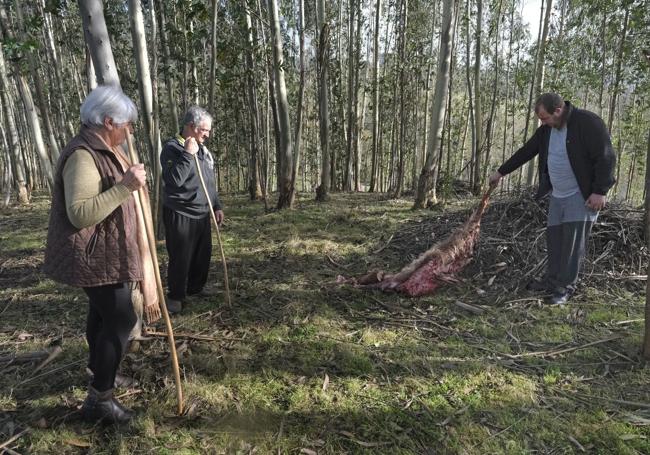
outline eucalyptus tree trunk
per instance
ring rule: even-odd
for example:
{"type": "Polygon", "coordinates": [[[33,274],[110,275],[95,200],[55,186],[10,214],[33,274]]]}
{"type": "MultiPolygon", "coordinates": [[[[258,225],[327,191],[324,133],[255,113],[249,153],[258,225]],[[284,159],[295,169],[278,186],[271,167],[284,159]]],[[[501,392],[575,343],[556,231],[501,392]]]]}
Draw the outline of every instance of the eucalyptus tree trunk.
{"type": "Polygon", "coordinates": [[[120,85],[117,67],[114,60],[109,37],[104,17],[102,0],[78,0],[79,9],[83,24],[84,32],[84,36],[92,58],[98,84],[103,85],[120,85]]]}
{"type": "Polygon", "coordinates": [[[141,105],[141,110],[140,114],[145,128],[145,140],[149,153],[150,164],[154,165],[158,158],[154,143],[153,120],[153,96],[151,82],[151,75],[149,63],[141,1],[139,0],[128,0],[130,24],[134,56],[138,77],[138,83],[141,105]]]}
{"type": "MultiPolygon", "coordinates": [[[[145,141],[149,154],[149,162],[151,166],[153,180],[151,213],[159,214],[159,201],[160,177],[162,172],[159,158],[160,146],[160,135],[154,109],[154,93],[149,63],[141,1],[137,0],[129,0],[129,13],[134,56],[138,77],[138,83],[141,105],[141,116],[145,129],[145,141]]],[[[156,230],[158,230],[159,219],[156,215],[156,230]]],[[[155,38],[152,41],[155,47],[155,38]]]]}
{"type": "MultiPolygon", "coordinates": [[[[450,95],[448,96],[447,109],[445,115],[447,122],[446,129],[448,133],[447,143],[446,164],[446,175],[450,180],[452,176],[451,170],[452,161],[452,134],[453,130],[452,125],[453,109],[452,96],[454,84],[454,69],[456,65],[456,44],[458,40],[458,24],[455,20],[452,34],[451,59],[449,79],[449,86],[448,90],[450,95]]],[[[438,172],[433,183],[433,187],[437,186],[439,176],[441,172],[438,172]]],[[[444,133],[440,154],[440,160],[442,160],[442,149],[444,145],[444,133]]],[[[455,7],[454,17],[458,15],[458,3],[455,7]]],[[[442,167],[442,161],[440,161],[439,167],[442,167]]]]}
{"type": "Polygon", "coordinates": [[[35,149],[38,156],[43,174],[50,188],[53,188],[54,184],[52,164],[48,155],[43,138],[40,121],[27,83],[23,75],[16,72],[16,82],[18,86],[21,98],[23,102],[24,110],[34,144],[35,149]]]}
{"type": "MultiPolygon", "coordinates": [[[[500,34],[500,20],[497,20],[495,26],[495,38],[494,61],[494,75],[492,95],[490,110],[490,114],[488,118],[486,131],[485,148],[482,178],[481,182],[486,180],[490,162],[492,141],[496,123],[495,114],[498,98],[497,96],[500,79],[499,50],[500,34]]],[[[499,0],[496,13],[499,19],[501,15],[501,11],[502,1],[499,0]]],[[[505,82],[507,86],[507,80],[505,82]]]]}
{"type": "MultiPolygon", "coordinates": [[[[51,189],[53,186],[53,174],[51,161],[43,139],[41,125],[28,84],[22,72],[19,61],[15,60],[13,63],[14,69],[13,74],[24,108],[22,112],[24,114],[29,131],[31,137],[33,141],[33,145],[39,158],[41,165],[43,177],[51,189]]],[[[4,7],[0,5],[0,24],[6,38],[15,39],[4,7]]],[[[27,134],[19,135],[19,140],[22,136],[26,138],[27,134]]],[[[8,89],[9,84],[5,84],[5,89],[8,89]]],[[[23,151],[27,150],[23,147],[23,151]]]]}
{"type": "MultiPolygon", "coordinates": [[[[197,64],[197,57],[192,46],[189,42],[188,48],[189,52],[186,57],[190,58],[191,68],[191,83],[193,94],[192,100],[194,105],[200,105],[201,103],[199,89],[199,82],[197,64]]],[[[190,34],[194,37],[195,29],[194,31],[195,25],[193,17],[189,23],[190,34]]]]}
{"type": "Polygon", "coordinates": [[[466,166],[469,170],[469,181],[471,186],[474,181],[474,171],[473,160],[476,155],[476,135],[474,103],[473,86],[471,75],[471,41],[470,37],[471,7],[471,0],[466,0],[465,25],[465,42],[466,46],[465,65],[465,71],[468,99],[468,127],[471,133],[470,150],[469,154],[470,158],[468,163],[466,166]]]}
{"type": "Polygon", "coordinates": [[[474,142],[475,140],[473,163],[474,169],[472,173],[473,177],[472,186],[473,193],[479,193],[481,184],[481,174],[480,170],[481,164],[481,155],[483,147],[482,112],[482,103],[481,99],[482,95],[480,79],[482,24],[482,6],[483,0],[476,0],[477,6],[476,22],[475,61],[473,69],[474,75],[474,142]]]}
{"type": "MultiPolygon", "coordinates": [[[[294,157],[291,181],[291,186],[293,189],[291,196],[295,199],[296,189],[296,183],[299,164],[299,160],[301,152],[301,143],[303,116],[303,103],[305,88],[305,60],[304,56],[305,52],[304,23],[304,0],[298,0],[299,13],[299,68],[300,78],[298,96],[297,112],[296,119],[294,157]]],[[[289,206],[293,206],[294,201],[292,200],[289,206]]]]}
{"type": "Polygon", "coordinates": [[[317,189],[316,200],[322,202],[328,200],[331,182],[329,131],[330,124],[329,119],[329,111],[328,96],[329,88],[328,77],[329,55],[329,33],[330,29],[326,14],[325,0],[317,0],[317,26],[319,34],[318,37],[317,59],[318,81],[319,125],[319,132],[321,151],[321,183],[317,189]]]}
{"type": "MultiPolygon", "coordinates": [[[[632,200],[632,196],[634,191],[634,185],[636,172],[635,172],[637,164],[639,154],[637,150],[639,136],[635,135],[632,141],[632,147],[631,145],[632,154],[631,161],[628,168],[627,178],[627,182],[625,194],[625,202],[632,200]]],[[[634,103],[634,100],[631,102],[634,103]]]]}
{"type": "MultiPolygon", "coordinates": [[[[209,102],[208,100],[209,111],[214,115],[215,111],[215,107],[214,103],[215,99],[216,74],[217,46],[217,29],[218,7],[218,0],[212,0],[212,10],[211,33],[211,51],[210,56],[209,91],[209,102]]],[[[245,14],[249,15],[248,10],[245,14]]],[[[248,17],[248,21],[250,21],[250,17],[248,17]]]]}
{"type": "MultiPolygon", "coordinates": [[[[508,134],[508,109],[510,98],[510,68],[512,56],[513,36],[514,13],[516,0],[512,0],[512,5],[510,5],[509,26],[508,50],[505,67],[505,73],[504,82],[505,86],[504,107],[503,137],[501,154],[500,159],[501,162],[505,162],[506,158],[506,150],[508,134]]],[[[514,97],[514,88],[513,90],[513,99],[514,97]]]]}
{"type": "MultiPolygon", "coordinates": [[[[525,116],[525,125],[522,144],[526,142],[528,138],[528,132],[532,113],[535,82],[535,78],[538,59],[540,48],[539,44],[536,51],[533,69],[534,77],[530,80],[528,104],[525,116]]],[[[534,171],[536,159],[530,160],[527,165],[519,168],[517,179],[517,186],[521,185],[521,180],[523,172],[527,168],[529,169],[528,174],[531,174],[531,167],[534,171]]],[[[545,0],[541,0],[540,14],[537,43],[541,43],[541,38],[543,29],[544,5],[545,0]]]]}
{"type": "Polygon", "coordinates": [[[294,189],[291,181],[293,173],[293,154],[288,100],[284,75],[284,63],[282,45],[282,39],[280,27],[276,0],[268,0],[268,10],[273,42],[273,52],[275,84],[278,114],[280,131],[279,130],[280,146],[280,169],[278,185],[279,191],[279,195],[277,209],[292,208],[293,195],[294,189]]]}
{"type": "MultiPolygon", "coordinates": [[[[262,10],[261,1],[257,0],[257,13],[258,29],[261,33],[266,65],[265,68],[267,99],[266,120],[265,148],[263,172],[263,177],[264,195],[268,194],[268,189],[273,183],[273,174],[270,173],[271,160],[270,145],[270,124],[272,120],[274,133],[273,138],[275,146],[276,156],[276,178],[279,173],[279,161],[277,157],[281,148],[280,137],[280,126],[274,86],[272,61],[268,51],[268,43],[266,38],[264,16],[262,10]]],[[[265,207],[268,208],[268,202],[265,198],[265,207]]]]}
{"type": "Polygon", "coordinates": [[[628,28],[630,7],[628,2],[625,9],[625,13],[618,51],[616,54],[616,62],[615,77],[613,87],[611,91],[611,95],[608,119],[607,127],[610,134],[612,128],[619,89],[621,79],[622,67],[622,62],[624,54],[626,37],[628,28]]]}
{"type": "Polygon", "coordinates": [[[88,93],[97,87],[97,76],[94,67],[91,54],[87,44],[85,47],[85,63],[87,79],[85,88],[87,93],[88,93]]]}
{"type": "MultiPolygon", "coordinates": [[[[357,193],[362,190],[361,185],[361,164],[363,152],[363,145],[361,139],[363,128],[365,124],[366,106],[366,91],[364,87],[362,91],[360,106],[360,113],[356,122],[357,128],[356,134],[355,153],[354,185],[354,189],[357,193]]],[[[360,86],[365,87],[367,82],[369,69],[366,64],[362,85],[360,86]]],[[[366,61],[369,61],[369,47],[368,45],[366,55],[366,61]]],[[[357,103],[357,111],[359,111],[359,103],[357,103]]]]}
{"type": "Polygon", "coordinates": [[[248,102],[251,135],[250,142],[250,164],[248,186],[249,195],[251,200],[257,200],[263,198],[262,188],[260,181],[260,138],[259,129],[260,119],[257,95],[257,90],[255,78],[255,69],[253,53],[255,44],[253,37],[252,21],[248,8],[244,8],[245,21],[247,41],[246,56],[247,75],[246,75],[248,102]]]}
{"type": "Polygon", "coordinates": [[[598,113],[601,118],[603,117],[603,108],[604,104],[603,101],[606,75],[607,43],[607,23],[608,15],[606,9],[603,9],[602,14],[600,41],[600,47],[601,61],[599,90],[598,105],[598,113]]]}
{"type": "MultiPolygon", "coordinates": [[[[45,97],[41,78],[38,72],[38,66],[35,55],[32,51],[26,51],[27,65],[35,87],[36,98],[47,138],[51,155],[51,161],[56,164],[60,153],[59,146],[57,142],[49,115],[49,111],[45,97]]],[[[20,39],[25,42],[29,38],[25,30],[22,9],[25,6],[19,2],[16,6],[16,18],[20,39]]],[[[5,9],[0,7],[0,21],[7,37],[11,39],[15,39],[15,37],[5,9]]],[[[15,64],[15,71],[20,72],[19,64],[15,64]]],[[[24,78],[22,74],[19,77],[24,78]]],[[[32,97],[30,91],[30,98],[32,97]]]]}
{"type": "Polygon", "coordinates": [[[381,0],[376,0],[375,21],[373,37],[373,139],[370,184],[369,191],[372,192],[376,191],[377,166],[378,162],[379,146],[379,88],[378,66],[379,56],[379,31],[381,11],[381,0]]]}
{"type": "Polygon", "coordinates": [[[397,90],[399,87],[399,107],[395,106],[395,113],[399,112],[399,126],[397,132],[396,151],[394,163],[394,178],[391,197],[396,198],[400,196],[403,188],[404,172],[405,174],[404,163],[406,151],[405,148],[406,124],[408,123],[405,118],[405,97],[406,85],[405,74],[406,58],[405,54],[406,46],[406,34],[408,23],[408,0],[402,0],[400,6],[400,31],[399,46],[397,63],[399,67],[396,81],[395,102],[397,99],[397,90]]]}
{"type": "Polygon", "coordinates": [[[420,209],[431,203],[436,203],[436,190],[432,183],[435,181],[439,165],[438,158],[441,145],[442,128],[445,115],[446,103],[448,92],[450,67],[451,63],[451,51],[453,44],[453,33],[457,0],[443,0],[443,6],[442,21],[440,39],[440,50],[438,68],[436,79],[435,90],[431,108],[431,121],[427,146],[427,158],[420,175],[413,208],[420,209]]]}
{"type": "Polygon", "coordinates": [[[158,71],[159,57],[156,49],[158,33],[157,19],[154,2],[149,3],[149,16],[151,27],[151,43],[153,43],[154,51],[152,52],[151,67],[151,78],[153,111],[153,133],[152,137],[154,148],[156,151],[156,162],[154,168],[158,172],[154,181],[153,190],[155,196],[156,211],[154,215],[157,218],[155,223],[156,227],[155,236],[160,239],[165,237],[163,223],[161,223],[162,217],[162,188],[161,178],[162,172],[160,161],[158,158],[159,152],[162,148],[160,125],[161,118],[159,96],[158,71]]]}
{"type": "MultiPolygon", "coordinates": [[[[432,9],[431,29],[430,52],[431,57],[427,66],[426,75],[425,90],[424,113],[422,137],[422,148],[419,152],[420,160],[417,164],[417,168],[424,167],[426,156],[429,121],[429,107],[431,87],[433,64],[433,57],[435,52],[437,52],[435,45],[435,38],[436,34],[434,33],[436,24],[436,1],[432,9]]],[[[414,191],[417,191],[417,179],[414,183],[414,191]]]]}
{"type": "MultiPolygon", "coordinates": [[[[645,327],[644,340],[642,350],[643,355],[645,359],[650,361],[650,279],[648,279],[646,283],[645,323],[645,327]]],[[[644,221],[644,225],[646,245],[650,248],[650,166],[646,166],[645,180],[644,221]]],[[[646,163],[650,163],[650,129],[648,132],[648,139],[646,155],[646,163]]],[[[650,275],[650,261],[647,268],[647,275],[650,275]]]]}
{"type": "MultiPolygon", "coordinates": [[[[536,62],[536,73],[534,78],[535,90],[535,99],[541,95],[544,84],[545,68],[545,61],[546,43],[550,22],[552,6],[552,0],[546,0],[546,4],[541,36],[538,42],[538,48],[536,62]]],[[[526,182],[528,186],[532,185],[534,181],[537,157],[528,162],[527,178],[526,182]]],[[[530,117],[530,108],[527,114],[530,117]]]]}
{"type": "Polygon", "coordinates": [[[343,191],[352,191],[352,164],[354,127],[354,123],[356,118],[354,101],[357,88],[355,81],[355,70],[358,65],[355,58],[355,16],[357,8],[356,3],[360,0],[349,0],[348,25],[348,70],[347,105],[347,124],[346,151],[343,186],[343,191]]]}
{"type": "Polygon", "coordinates": [[[349,131],[347,131],[345,105],[344,107],[343,58],[342,35],[343,13],[343,6],[344,0],[339,0],[338,26],[332,30],[338,29],[337,38],[337,61],[338,71],[336,77],[337,83],[335,83],[332,91],[338,90],[338,96],[335,97],[336,104],[335,109],[338,109],[339,119],[339,123],[341,131],[343,147],[337,146],[342,143],[340,138],[336,145],[331,148],[331,158],[330,162],[331,176],[330,178],[332,190],[340,190],[339,183],[337,176],[338,172],[339,150],[347,145],[349,131]]]}
{"type": "MultiPolygon", "coordinates": [[[[176,104],[177,104],[175,94],[175,81],[170,71],[164,71],[165,86],[169,111],[173,129],[180,127],[176,104]]],[[[160,2],[159,14],[161,27],[160,32],[160,41],[165,63],[169,66],[171,65],[171,59],[165,26],[166,25],[165,10],[165,2],[160,2]]]]}
{"type": "Polygon", "coordinates": [[[396,23],[399,24],[399,37],[396,45],[397,49],[397,58],[394,59],[394,69],[396,76],[393,82],[392,109],[391,111],[394,128],[393,126],[391,133],[391,151],[388,194],[392,197],[398,197],[401,190],[399,187],[402,179],[402,152],[403,122],[401,117],[403,110],[403,72],[403,45],[405,41],[405,34],[406,30],[405,23],[406,0],[400,0],[396,7],[398,8],[396,23]]]}
{"type": "MultiPolygon", "coordinates": [[[[56,89],[61,94],[65,93],[62,76],[60,68],[62,55],[58,53],[55,41],[52,19],[52,15],[45,10],[45,0],[40,0],[39,5],[39,10],[43,18],[43,25],[44,39],[46,46],[46,52],[50,57],[52,62],[51,66],[53,70],[54,80],[52,87],[56,87],[56,89]]],[[[69,140],[66,130],[65,121],[66,110],[64,101],[66,97],[60,96],[55,97],[59,113],[55,113],[55,117],[58,119],[57,126],[59,138],[65,143],[69,140]]]]}
{"type": "MultiPolygon", "coordinates": [[[[5,208],[9,206],[12,194],[13,178],[12,166],[8,143],[4,130],[4,128],[0,128],[0,139],[1,137],[0,145],[6,152],[5,156],[0,155],[0,169],[2,173],[2,180],[0,183],[0,188],[2,191],[2,199],[0,203],[0,207],[5,208]]],[[[0,125],[4,124],[4,120],[2,110],[0,110],[0,125]]]]}
{"type": "Polygon", "coordinates": [[[23,158],[19,136],[15,121],[13,100],[9,93],[10,85],[5,64],[2,46],[0,46],[0,98],[5,119],[6,125],[0,124],[0,128],[7,132],[8,149],[8,153],[11,154],[13,180],[18,202],[21,205],[29,203],[29,195],[26,182],[25,164],[23,158]]]}

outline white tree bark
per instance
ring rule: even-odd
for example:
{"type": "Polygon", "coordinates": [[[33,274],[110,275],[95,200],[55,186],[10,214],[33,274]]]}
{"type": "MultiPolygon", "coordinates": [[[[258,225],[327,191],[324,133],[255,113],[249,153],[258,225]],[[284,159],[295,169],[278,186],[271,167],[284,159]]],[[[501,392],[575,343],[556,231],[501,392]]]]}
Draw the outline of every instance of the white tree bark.
{"type": "Polygon", "coordinates": [[[377,164],[379,149],[378,151],[379,143],[379,82],[378,68],[379,54],[379,33],[381,10],[381,0],[377,0],[375,10],[375,21],[373,37],[373,119],[372,158],[370,184],[369,192],[376,191],[377,164]]]}
{"type": "Polygon", "coordinates": [[[279,130],[280,144],[280,167],[278,187],[279,189],[278,209],[287,208],[291,208],[291,204],[294,189],[291,184],[292,171],[293,165],[293,148],[287,94],[284,73],[283,46],[276,0],[268,0],[268,10],[272,34],[275,84],[276,99],[278,112],[280,131],[279,130]]]}
{"type": "Polygon", "coordinates": [[[419,178],[418,187],[415,199],[414,208],[424,208],[427,202],[436,203],[436,191],[432,183],[435,179],[435,174],[439,165],[438,159],[441,143],[443,123],[445,115],[450,73],[451,55],[456,6],[457,0],[444,0],[443,7],[442,24],[440,38],[440,53],[433,100],[432,101],[429,134],[427,142],[427,158],[419,178]]]}
{"type": "Polygon", "coordinates": [[[120,86],[118,71],[114,60],[103,12],[103,5],[102,0],[78,0],[79,9],[83,24],[85,41],[90,51],[96,74],[97,83],[101,85],[115,85],[120,86]]]}
{"type": "Polygon", "coordinates": [[[11,159],[13,163],[12,170],[14,185],[16,191],[19,204],[25,204],[29,203],[29,195],[27,190],[25,166],[22,155],[20,142],[14,116],[14,107],[12,98],[9,94],[10,85],[7,75],[2,46],[0,46],[0,98],[5,119],[6,125],[0,124],[0,128],[6,131],[8,144],[8,151],[11,155],[11,159]]]}
{"type": "Polygon", "coordinates": [[[250,125],[251,131],[250,146],[250,162],[248,189],[251,200],[256,200],[266,196],[262,191],[262,186],[260,180],[260,120],[259,107],[255,77],[255,69],[253,53],[255,44],[254,42],[251,16],[249,11],[246,7],[245,12],[245,21],[247,41],[246,58],[247,73],[246,75],[250,125]]]}
{"type": "Polygon", "coordinates": [[[291,185],[294,189],[291,196],[295,198],[295,192],[299,160],[301,152],[302,121],[303,113],[303,103],[305,88],[305,55],[304,18],[304,0],[298,0],[299,10],[299,69],[300,77],[295,131],[293,167],[291,185]]]}
{"type": "Polygon", "coordinates": [[[150,71],[143,16],[141,2],[140,0],[129,0],[129,14],[134,56],[138,78],[138,84],[141,103],[141,117],[144,125],[149,153],[152,166],[156,166],[156,162],[158,162],[158,152],[155,148],[153,126],[154,122],[153,115],[153,97],[150,71]]]}
{"type": "Polygon", "coordinates": [[[16,80],[24,107],[24,110],[34,143],[35,148],[41,165],[41,169],[51,189],[54,186],[52,164],[50,161],[44,141],[40,121],[29,88],[25,79],[22,75],[16,74],[16,80]]]}

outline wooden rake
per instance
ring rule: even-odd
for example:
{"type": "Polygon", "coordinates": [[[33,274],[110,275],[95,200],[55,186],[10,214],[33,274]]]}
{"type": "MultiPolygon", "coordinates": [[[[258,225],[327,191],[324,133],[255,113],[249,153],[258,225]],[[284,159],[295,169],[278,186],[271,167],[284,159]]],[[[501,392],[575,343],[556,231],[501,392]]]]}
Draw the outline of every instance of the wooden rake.
{"type": "MultiPolygon", "coordinates": [[[[141,215],[140,219],[143,221],[144,226],[140,226],[144,231],[149,247],[156,281],[157,292],[160,306],[167,330],[167,334],[171,357],[176,387],[178,406],[178,415],[182,415],[183,411],[183,395],[178,361],[172,325],[166,305],[164,288],[163,287],[159,268],[151,210],[149,200],[143,188],[140,188],[134,196],[141,215]]],[[[132,164],[138,164],[139,162],[132,140],[131,134],[127,131],[126,135],[129,155],[132,164]]]]}

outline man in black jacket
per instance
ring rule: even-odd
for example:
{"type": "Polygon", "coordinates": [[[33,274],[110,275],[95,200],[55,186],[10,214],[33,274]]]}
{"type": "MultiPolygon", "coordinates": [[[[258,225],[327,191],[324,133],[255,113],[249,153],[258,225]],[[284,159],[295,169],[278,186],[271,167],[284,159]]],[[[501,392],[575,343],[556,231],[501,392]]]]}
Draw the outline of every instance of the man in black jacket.
{"type": "Polygon", "coordinates": [[[167,282],[168,286],[167,308],[172,314],[181,311],[183,301],[186,296],[201,293],[207,281],[212,249],[210,210],[214,211],[217,221],[220,225],[224,216],[216,189],[214,165],[214,158],[204,145],[205,140],[209,137],[212,125],[212,117],[203,107],[191,106],[185,115],[183,128],[180,134],[166,142],[160,156],[162,169],[163,191],[163,218],[166,236],[166,246],[169,258],[167,282]],[[195,157],[197,158],[209,195],[205,195],[197,170],[195,157]]]}
{"type": "Polygon", "coordinates": [[[535,113],[542,124],[528,141],[489,178],[490,184],[496,184],[504,177],[538,155],[539,188],[535,198],[540,198],[551,192],[547,228],[547,248],[548,262],[546,272],[542,280],[530,282],[527,287],[531,290],[550,292],[549,304],[564,304],[573,295],[585,249],[586,241],[600,210],[606,205],[606,193],[615,184],[614,171],[616,159],[608,132],[602,119],[592,112],[576,108],[556,93],[547,93],[540,96],[535,105],[535,113]]]}

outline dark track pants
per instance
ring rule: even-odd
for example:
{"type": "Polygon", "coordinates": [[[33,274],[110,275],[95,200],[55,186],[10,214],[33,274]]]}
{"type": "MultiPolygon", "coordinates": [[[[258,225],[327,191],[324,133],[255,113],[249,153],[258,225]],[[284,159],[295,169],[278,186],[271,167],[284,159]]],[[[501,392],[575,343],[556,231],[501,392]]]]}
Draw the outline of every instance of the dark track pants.
{"type": "Polygon", "coordinates": [[[187,217],[163,206],[163,219],[165,227],[166,245],[169,259],[167,280],[168,284],[168,297],[175,300],[183,300],[187,294],[195,294],[202,290],[207,281],[212,252],[210,215],[200,219],[187,217]]]}
{"type": "Polygon", "coordinates": [[[89,299],[89,308],[87,318],[86,336],[89,347],[89,368],[93,371],[94,375],[91,385],[100,392],[112,389],[117,371],[126,349],[130,332],[137,320],[133,307],[131,297],[131,288],[128,282],[109,285],[83,288],[89,299]]]}
{"type": "Polygon", "coordinates": [[[568,291],[573,292],[575,288],[586,249],[586,245],[593,223],[597,220],[598,212],[585,207],[585,201],[581,193],[565,198],[559,198],[551,197],[549,208],[548,221],[546,234],[548,261],[545,280],[559,291],[568,291]]]}

